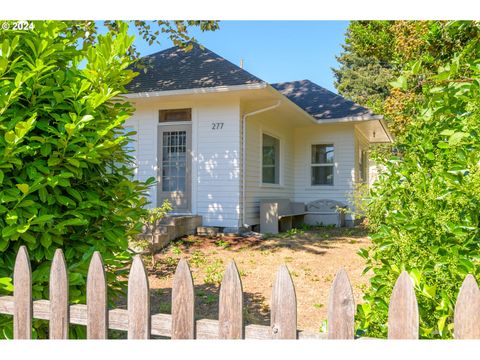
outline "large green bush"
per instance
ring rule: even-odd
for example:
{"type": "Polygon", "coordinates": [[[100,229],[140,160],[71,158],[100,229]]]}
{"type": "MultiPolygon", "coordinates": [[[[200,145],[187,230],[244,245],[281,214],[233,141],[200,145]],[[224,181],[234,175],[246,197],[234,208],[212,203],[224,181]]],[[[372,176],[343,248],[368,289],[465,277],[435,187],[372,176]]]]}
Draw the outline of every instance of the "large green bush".
{"type": "MultiPolygon", "coordinates": [[[[371,286],[366,292],[364,304],[358,307],[358,330],[371,336],[382,337],[386,335],[388,304],[394,283],[402,270],[407,270],[413,279],[419,305],[420,323],[420,336],[424,338],[449,338],[453,336],[453,310],[460,286],[466,275],[470,273],[479,278],[480,272],[480,50],[480,26],[474,22],[453,22],[441,29],[454,39],[467,32],[472,35],[464,48],[451,56],[444,53],[436,59],[429,58],[416,60],[393,85],[401,92],[416,86],[420,88],[423,100],[416,103],[414,114],[406,128],[405,134],[396,143],[397,154],[383,161],[384,171],[371,194],[368,212],[373,244],[368,250],[362,250],[360,254],[367,259],[367,270],[372,270],[371,286]],[[429,62],[428,70],[422,61],[429,62]]],[[[433,39],[439,28],[433,27],[428,35],[433,39]]]]}
{"type": "MultiPolygon", "coordinates": [[[[128,26],[122,23],[115,33],[97,36],[96,41],[88,43],[83,41],[86,34],[70,23],[52,21],[36,22],[34,30],[1,32],[0,81],[0,281],[3,293],[12,291],[11,276],[17,249],[26,244],[32,261],[33,279],[33,298],[48,299],[48,284],[50,265],[56,248],[63,248],[68,267],[71,303],[85,302],[85,284],[88,266],[92,254],[96,249],[102,254],[108,273],[109,292],[112,298],[123,290],[124,284],[118,277],[129,263],[128,239],[141,231],[141,218],[146,212],[141,208],[146,202],[145,194],[148,184],[132,180],[131,158],[125,150],[128,137],[123,133],[122,124],[133,112],[132,106],[117,96],[126,92],[124,87],[135,75],[128,67],[132,61],[127,54],[134,37],[127,35],[128,26]]],[[[10,337],[12,322],[10,317],[0,324],[4,337],[10,337]]],[[[34,336],[46,337],[45,326],[36,320],[34,336]]],[[[84,337],[84,327],[72,327],[71,337],[84,337]]]]}

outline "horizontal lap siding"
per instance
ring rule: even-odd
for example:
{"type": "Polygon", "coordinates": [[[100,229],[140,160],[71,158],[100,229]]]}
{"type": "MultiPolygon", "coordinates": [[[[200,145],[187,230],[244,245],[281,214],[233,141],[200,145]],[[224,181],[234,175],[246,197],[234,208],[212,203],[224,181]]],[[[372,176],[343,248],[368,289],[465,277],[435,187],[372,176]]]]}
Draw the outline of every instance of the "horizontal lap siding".
{"type": "Polygon", "coordinates": [[[260,114],[247,119],[246,126],[246,212],[246,225],[254,225],[260,223],[259,214],[259,200],[267,198],[288,198],[293,200],[294,177],[293,154],[294,149],[293,144],[293,129],[284,123],[285,119],[281,119],[275,118],[272,114],[264,115],[260,114]],[[280,170],[281,186],[276,186],[262,185],[262,134],[265,133],[280,139],[280,170]]]}
{"type": "Polygon", "coordinates": [[[214,105],[198,107],[196,112],[197,116],[197,147],[193,157],[197,164],[197,175],[195,180],[197,188],[196,192],[197,214],[203,215],[203,224],[207,226],[239,227],[240,209],[239,205],[240,193],[240,119],[239,101],[226,103],[222,102],[214,105]],[[212,130],[212,123],[223,123],[223,128],[216,130],[212,130]]]}
{"type": "MultiPolygon", "coordinates": [[[[138,134],[135,137],[136,142],[135,147],[135,156],[137,164],[137,169],[136,178],[141,181],[144,181],[151,177],[156,177],[157,169],[157,119],[155,114],[158,114],[153,107],[148,107],[140,105],[130,119],[126,121],[125,126],[134,126],[138,134]]],[[[156,187],[152,186],[147,194],[150,202],[149,207],[156,207],[156,187]]]]}
{"type": "MultiPolygon", "coordinates": [[[[144,101],[137,101],[135,114],[127,121],[126,125],[135,127],[138,133],[135,155],[138,165],[137,178],[143,181],[150,177],[157,177],[157,152],[158,110],[162,109],[192,107],[192,213],[203,215],[203,224],[207,226],[238,227],[240,215],[239,201],[240,197],[240,124],[239,101],[234,99],[210,101],[170,101],[162,99],[151,99],[144,101]],[[212,123],[223,123],[223,128],[218,130],[212,130],[212,123]]],[[[149,191],[150,207],[156,207],[156,188],[154,185],[149,191]]]]}
{"type": "Polygon", "coordinates": [[[312,126],[295,129],[295,201],[305,202],[306,203],[320,199],[330,199],[348,203],[351,192],[352,193],[355,176],[355,145],[354,126],[351,124],[334,124],[330,125],[312,126]],[[311,186],[311,144],[334,144],[334,186],[311,186]]]}

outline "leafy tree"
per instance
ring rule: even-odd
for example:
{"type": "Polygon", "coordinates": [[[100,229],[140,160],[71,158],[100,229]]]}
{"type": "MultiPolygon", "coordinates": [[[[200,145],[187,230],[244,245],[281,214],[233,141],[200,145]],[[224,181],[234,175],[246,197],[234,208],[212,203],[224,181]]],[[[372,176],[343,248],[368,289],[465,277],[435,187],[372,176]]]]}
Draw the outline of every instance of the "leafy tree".
{"type": "Polygon", "coordinates": [[[390,66],[382,64],[379,60],[374,57],[362,57],[356,53],[351,51],[349,45],[344,45],[345,52],[337,57],[337,61],[342,64],[341,69],[333,69],[336,80],[335,86],[339,93],[355,102],[380,113],[383,107],[383,103],[390,93],[388,83],[394,80],[393,70],[390,66]]]}
{"type": "Polygon", "coordinates": [[[389,21],[352,21],[347,30],[343,51],[337,59],[340,65],[339,69],[332,69],[336,79],[335,86],[340,94],[361,105],[366,106],[380,113],[383,107],[383,101],[389,96],[389,88],[388,83],[393,80],[396,74],[392,59],[393,53],[391,27],[393,22],[389,21]]]}
{"type": "Polygon", "coordinates": [[[407,65],[427,48],[427,43],[424,38],[428,22],[420,21],[352,21],[347,30],[344,50],[337,60],[340,64],[339,69],[333,69],[336,80],[335,85],[340,94],[376,112],[384,115],[392,133],[397,136],[403,134],[405,126],[410,114],[406,110],[411,108],[410,104],[414,104],[420,95],[416,89],[409,89],[408,93],[399,93],[392,90],[389,83],[399,76],[402,69],[407,65]]]}
{"type": "Polygon", "coordinates": [[[430,22],[426,31],[420,30],[423,40],[416,45],[409,46],[405,49],[429,49],[418,56],[404,65],[399,78],[392,83],[393,91],[401,95],[415,93],[420,101],[404,101],[402,105],[408,104],[408,108],[399,108],[399,114],[414,114],[405,125],[404,133],[397,140],[398,154],[382,160],[385,170],[371,193],[367,213],[373,245],[360,253],[367,259],[367,269],[372,271],[371,285],[365,295],[365,303],[358,307],[358,331],[373,336],[385,336],[388,310],[388,303],[394,283],[402,270],[407,270],[414,282],[420,313],[420,336],[424,338],[452,338],[454,304],[461,284],[467,273],[480,276],[480,65],[480,27],[478,22],[430,22]]]}
{"type": "MultiPolygon", "coordinates": [[[[129,263],[128,241],[141,231],[141,218],[146,215],[146,192],[153,179],[144,183],[132,180],[131,157],[125,149],[130,134],[124,134],[123,124],[135,109],[120,96],[136,74],[129,67],[134,61],[133,37],[128,35],[128,22],[115,22],[110,24],[112,30],[105,35],[97,34],[94,22],[81,22],[37,21],[33,30],[0,32],[0,253],[0,292],[9,293],[13,290],[11,276],[18,247],[26,245],[32,262],[33,298],[48,298],[48,284],[50,265],[56,248],[63,248],[68,267],[71,303],[85,302],[85,284],[90,257],[95,250],[100,251],[106,265],[110,300],[123,293],[126,284],[121,277],[129,263]]],[[[4,337],[12,337],[12,319],[1,318],[0,327],[4,337]]],[[[34,337],[43,338],[47,336],[45,323],[34,321],[34,337]]],[[[70,337],[84,337],[84,327],[72,326],[70,337]]],[[[177,34],[182,40],[186,39],[186,27],[191,23],[175,23],[182,27],[177,34]]],[[[172,24],[168,29],[172,38],[176,37],[172,24]]],[[[145,28],[144,36],[148,35],[150,29],[145,28]]]]}

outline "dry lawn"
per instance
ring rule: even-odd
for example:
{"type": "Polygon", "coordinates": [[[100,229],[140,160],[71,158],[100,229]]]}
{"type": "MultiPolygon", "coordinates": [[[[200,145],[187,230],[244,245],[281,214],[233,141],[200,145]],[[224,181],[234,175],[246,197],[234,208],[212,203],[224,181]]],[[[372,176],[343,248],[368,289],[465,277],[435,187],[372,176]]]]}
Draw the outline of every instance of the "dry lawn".
{"type": "Polygon", "coordinates": [[[155,256],[156,262],[155,268],[149,263],[149,278],[153,296],[151,309],[155,313],[170,313],[171,289],[176,264],[181,257],[188,259],[194,280],[196,297],[196,318],[218,319],[218,292],[223,272],[231,259],[235,260],[241,276],[244,291],[245,311],[244,316],[246,324],[255,324],[269,325],[269,305],[271,289],[277,269],[282,264],[287,264],[294,282],[297,296],[298,326],[301,330],[319,331],[326,316],[326,307],[329,289],[337,270],[343,267],[347,270],[351,281],[356,303],[361,302],[362,292],[368,280],[366,275],[361,276],[364,266],[364,260],[355,253],[361,248],[368,246],[369,242],[363,229],[359,228],[348,229],[326,228],[318,228],[314,230],[304,231],[298,230],[265,239],[254,237],[223,237],[211,238],[192,236],[179,239],[155,256]]]}

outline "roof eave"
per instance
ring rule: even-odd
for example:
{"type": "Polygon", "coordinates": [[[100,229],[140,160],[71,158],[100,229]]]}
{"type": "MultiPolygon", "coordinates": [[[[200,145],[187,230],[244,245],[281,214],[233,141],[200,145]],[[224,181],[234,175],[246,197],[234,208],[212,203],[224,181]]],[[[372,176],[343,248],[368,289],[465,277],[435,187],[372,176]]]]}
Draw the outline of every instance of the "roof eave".
{"type": "Polygon", "coordinates": [[[316,119],[319,124],[335,123],[352,122],[370,121],[375,120],[379,120],[379,121],[383,120],[383,116],[381,115],[376,115],[372,114],[370,115],[366,115],[354,116],[337,118],[323,119],[316,119]]]}
{"type": "Polygon", "coordinates": [[[137,98],[147,98],[168,96],[183,95],[200,94],[217,93],[237,91],[264,89],[267,85],[264,81],[259,83],[237,85],[196,88],[174,90],[160,91],[144,92],[121,94],[126,97],[134,99],[137,98]]]}
{"type": "Polygon", "coordinates": [[[321,120],[318,119],[316,123],[321,124],[344,123],[351,122],[378,121],[388,139],[388,143],[393,143],[395,138],[390,132],[386,123],[384,119],[383,115],[378,115],[370,114],[368,115],[356,116],[352,117],[348,117],[336,118],[321,120]]]}

